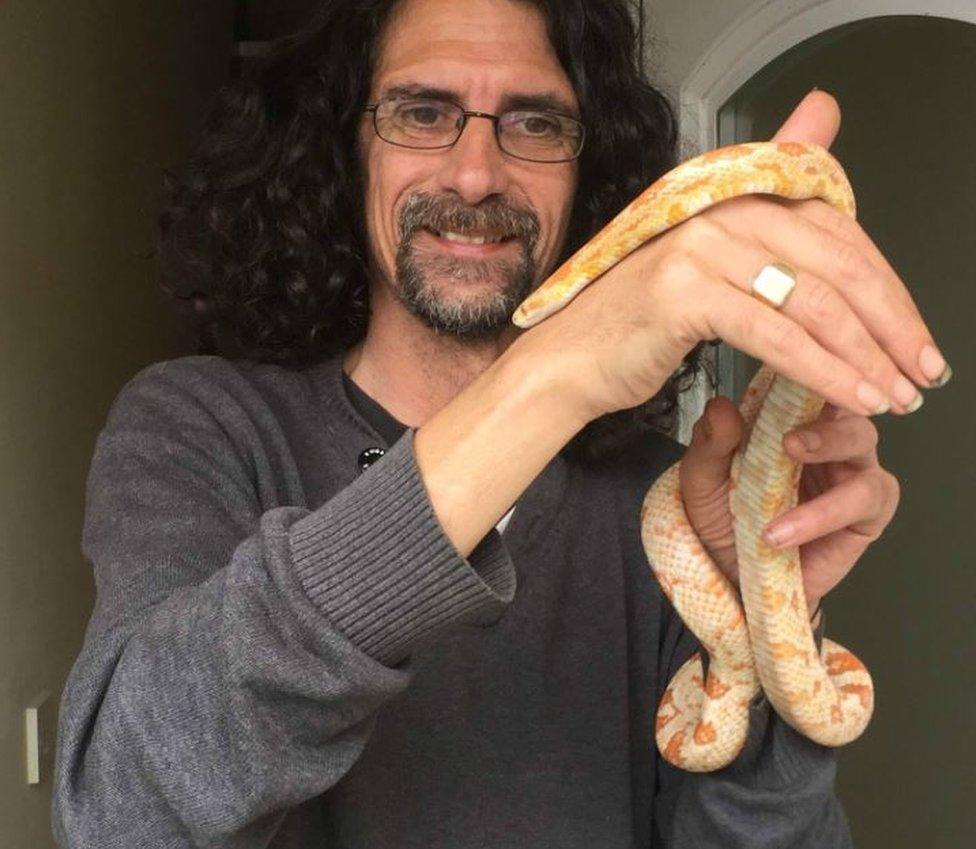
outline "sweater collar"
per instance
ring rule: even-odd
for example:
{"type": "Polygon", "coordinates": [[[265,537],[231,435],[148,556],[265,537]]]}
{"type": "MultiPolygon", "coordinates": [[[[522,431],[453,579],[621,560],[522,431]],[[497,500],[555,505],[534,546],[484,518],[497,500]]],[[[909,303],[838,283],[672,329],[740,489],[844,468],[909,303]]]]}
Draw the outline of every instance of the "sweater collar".
{"type": "MultiPolygon", "coordinates": [[[[345,353],[341,352],[324,360],[310,370],[310,376],[325,409],[352,426],[350,441],[344,445],[336,445],[337,450],[349,451],[356,459],[372,449],[388,449],[391,444],[389,438],[399,427],[401,436],[406,429],[380,405],[359,389],[365,399],[355,404],[344,384],[343,364],[345,353]]],[[[569,475],[566,461],[558,454],[540,473],[519,498],[517,508],[503,535],[510,550],[527,550],[543,543],[554,524],[555,511],[567,488],[569,475]]]]}

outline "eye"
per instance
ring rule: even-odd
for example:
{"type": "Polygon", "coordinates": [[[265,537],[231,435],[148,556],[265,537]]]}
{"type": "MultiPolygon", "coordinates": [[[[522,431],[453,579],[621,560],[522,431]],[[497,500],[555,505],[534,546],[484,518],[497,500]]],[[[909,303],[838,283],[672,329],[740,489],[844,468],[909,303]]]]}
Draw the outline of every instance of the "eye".
{"type": "Polygon", "coordinates": [[[549,115],[542,113],[514,113],[511,117],[512,128],[521,134],[539,139],[559,137],[563,131],[562,125],[557,116],[549,115]]]}
{"type": "Polygon", "coordinates": [[[452,116],[450,110],[439,104],[421,101],[401,104],[397,110],[397,118],[404,124],[413,128],[424,129],[444,128],[452,125],[452,116]]]}

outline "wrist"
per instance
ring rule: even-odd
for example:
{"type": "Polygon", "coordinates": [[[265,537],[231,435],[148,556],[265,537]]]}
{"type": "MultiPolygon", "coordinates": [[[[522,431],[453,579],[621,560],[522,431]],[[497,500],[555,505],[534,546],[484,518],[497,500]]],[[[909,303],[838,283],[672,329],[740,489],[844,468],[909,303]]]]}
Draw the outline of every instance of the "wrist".
{"type": "Polygon", "coordinates": [[[594,356],[575,344],[555,327],[558,315],[520,335],[499,359],[508,361],[510,367],[537,388],[536,391],[558,405],[561,415],[578,431],[594,420],[609,412],[599,398],[600,376],[593,374],[594,356]]]}
{"type": "Polygon", "coordinates": [[[466,557],[559,451],[585,423],[567,401],[561,384],[554,378],[545,361],[523,357],[514,344],[480,376],[417,430],[414,442],[417,464],[435,513],[446,534],[462,556],[466,557]]]}

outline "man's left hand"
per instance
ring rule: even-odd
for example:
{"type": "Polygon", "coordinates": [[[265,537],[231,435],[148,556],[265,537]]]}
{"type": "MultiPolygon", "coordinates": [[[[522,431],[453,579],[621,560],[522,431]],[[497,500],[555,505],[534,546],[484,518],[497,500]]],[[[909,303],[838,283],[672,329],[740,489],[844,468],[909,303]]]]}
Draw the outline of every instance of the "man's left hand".
{"type": "MultiPolygon", "coordinates": [[[[877,454],[878,433],[872,421],[826,403],[818,419],[786,435],[783,445],[789,457],[805,464],[801,475],[798,505],[775,519],[766,530],[784,530],[783,538],[766,540],[782,548],[798,545],[806,597],[811,616],[822,598],[845,577],[869,544],[879,537],[893,517],[901,494],[897,478],[879,465],[877,454]],[[807,449],[799,437],[812,436],[811,447],[807,449]]],[[[680,471],[681,488],[687,515],[704,546],[720,568],[737,586],[738,566],[734,543],[733,519],[729,505],[730,467],[743,432],[743,420],[736,406],[728,399],[720,396],[712,399],[694,428],[691,443],[683,456],[680,471]]]]}

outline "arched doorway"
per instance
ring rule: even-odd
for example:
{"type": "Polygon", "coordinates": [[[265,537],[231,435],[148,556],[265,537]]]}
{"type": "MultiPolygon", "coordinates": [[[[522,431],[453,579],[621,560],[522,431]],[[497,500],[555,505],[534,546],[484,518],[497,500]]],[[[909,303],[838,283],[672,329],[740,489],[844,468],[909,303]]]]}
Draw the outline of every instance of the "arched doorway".
{"type": "MultiPolygon", "coordinates": [[[[864,737],[841,751],[838,787],[859,849],[932,844],[950,849],[970,845],[976,822],[970,798],[976,757],[972,718],[976,710],[976,648],[971,601],[976,595],[968,530],[976,480],[975,346],[971,320],[976,311],[971,260],[976,240],[976,162],[970,154],[976,115],[976,4],[958,2],[829,2],[765,4],[743,16],[716,42],[681,91],[683,155],[732,142],[768,138],[802,96],[815,85],[836,95],[843,113],[842,131],[832,150],[847,170],[858,198],[859,221],[907,285],[956,373],[946,388],[925,392],[925,406],[913,416],[877,418],[882,462],[902,480],[902,499],[895,521],[826,604],[829,633],[854,649],[873,671],[877,689],[877,713],[864,737]]],[[[726,349],[719,364],[724,393],[736,398],[752,368],[747,359],[726,349]]]]}

